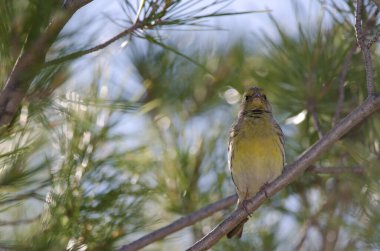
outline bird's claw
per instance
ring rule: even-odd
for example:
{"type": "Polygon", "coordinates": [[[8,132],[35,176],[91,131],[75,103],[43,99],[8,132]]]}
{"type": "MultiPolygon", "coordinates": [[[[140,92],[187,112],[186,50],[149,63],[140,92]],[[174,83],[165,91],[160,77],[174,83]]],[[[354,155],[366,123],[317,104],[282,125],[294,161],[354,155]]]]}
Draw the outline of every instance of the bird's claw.
{"type": "Polygon", "coordinates": [[[267,187],[269,183],[267,182],[266,181],[260,189],[260,191],[263,191],[265,195],[266,198],[269,199],[270,199],[266,190],[266,186],[267,187]]]}
{"type": "Polygon", "coordinates": [[[250,218],[251,216],[252,218],[252,214],[248,211],[247,206],[246,207],[247,202],[248,201],[244,200],[241,205],[242,205],[242,206],[250,218]]]}

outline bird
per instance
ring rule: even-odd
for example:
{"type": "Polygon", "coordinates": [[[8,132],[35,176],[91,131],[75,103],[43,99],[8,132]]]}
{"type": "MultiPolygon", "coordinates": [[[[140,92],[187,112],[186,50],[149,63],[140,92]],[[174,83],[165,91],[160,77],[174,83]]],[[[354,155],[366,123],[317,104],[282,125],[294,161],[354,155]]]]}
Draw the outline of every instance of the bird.
{"type": "MultiPolygon", "coordinates": [[[[246,200],[253,196],[263,188],[266,195],[265,186],[276,178],[281,175],[285,164],[284,135],[279,125],[273,117],[271,105],[266,96],[263,89],[259,87],[252,87],[247,89],[242,98],[241,105],[237,120],[233,125],[230,131],[228,149],[228,164],[238,197],[238,201],[237,206],[246,208],[245,205],[246,200]]],[[[246,218],[236,226],[227,234],[227,238],[241,238],[244,224],[249,218],[246,218]]]]}
{"type": "Polygon", "coordinates": [[[73,0],[63,0],[63,4],[62,2],[63,7],[67,9],[73,0]]]}

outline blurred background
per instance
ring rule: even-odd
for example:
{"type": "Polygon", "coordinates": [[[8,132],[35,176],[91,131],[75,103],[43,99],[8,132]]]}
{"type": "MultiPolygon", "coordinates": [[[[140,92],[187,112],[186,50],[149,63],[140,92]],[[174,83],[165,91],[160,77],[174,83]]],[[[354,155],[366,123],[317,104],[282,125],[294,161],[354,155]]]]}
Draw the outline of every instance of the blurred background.
{"type": "MultiPolygon", "coordinates": [[[[94,0],[76,12],[50,47],[43,64],[33,75],[21,108],[7,128],[0,131],[0,250],[113,250],[194,211],[235,193],[227,164],[227,144],[229,128],[237,116],[241,94],[249,86],[259,86],[265,89],[273,107],[275,117],[285,133],[287,163],[291,163],[366,98],[365,72],[361,53],[356,44],[354,25],[354,2],[349,0],[335,1],[312,0],[304,1],[185,0],[169,1],[158,0],[114,1],[94,0]],[[137,23],[142,25],[105,48],[77,57],[54,62],[57,58],[101,44],[137,23]]],[[[380,121],[378,113],[352,130],[315,163],[315,167],[336,168],[346,171],[331,174],[307,172],[256,211],[247,223],[241,240],[222,239],[212,250],[380,250],[380,121]]],[[[66,11],[61,1],[23,0],[4,0],[0,7],[0,82],[3,87],[20,53],[41,35],[54,17],[66,11]]],[[[148,246],[144,250],[183,250],[209,232],[234,209],[235,205],[148,246]]],[[[373,1],[364,1],[364,25],[369,39],[374,38],[379,30],[378,9],[373,1]]],[[[376,87],[379,91],[379,75],[378,44],[374,43],[372,50],[376,87]]]]}

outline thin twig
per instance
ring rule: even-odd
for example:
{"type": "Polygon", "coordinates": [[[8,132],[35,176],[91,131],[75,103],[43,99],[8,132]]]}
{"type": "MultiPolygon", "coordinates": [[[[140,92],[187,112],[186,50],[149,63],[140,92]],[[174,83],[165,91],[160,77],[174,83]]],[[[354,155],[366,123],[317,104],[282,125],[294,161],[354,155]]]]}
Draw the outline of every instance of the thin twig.
{"type": "Polygon", "coordinates": [[[371,48],[373,44],[377,42],[380,36],[380,31],[378,31],[374,37],[368,42],[367,47],[369,49],[371,48]]]}
{"type": "Polygon", "coordinates": [[[0,220],[0,226],[15,226],[23,224],[28,224],[34,222],[39,219],[40,219],[42,214],[40,214],[34,217],[29,219],[25,219],[10,221],[4,221],[0,220]]]}
{"type": "Polygon", "coordinates": [[[312,226],[312,220],[310,219],[308,219],[306,223],[304,225],[303,234],[299,242],[295,248],[294,250],[297,251],[301,250],[302,247],[306,239],[309,228],[312,226]]]}
{"type": "MultiPolygon", "coordinates": [[[[372,30],[375,30],[377,19],[378,14],[380,13],[380,9],[377,7],[375,7],[375,10],[373,14],[367,18],[366,24],[365,27],[364,34],[366,34],[372,30]]],[[[367,48],[370,49],[374,43],[376,43],[380,35],[380,32],[377,32],[367,44],[367,48]]]]}
{"type": "Polygon", "coordinates": [[[0,200],[0,206],[3,205],[10,203],[16,202],[22,200],[28,199],[31,198],[35,198],[39,199],[38,197],[40,196],[37,192],[51,184],[50,183],[49,181],[43,181],[42,184],[37,187],[27,191],[23,191],[22,193],[17,194],[12,197],[0,200]]]}
{"type": "Polygon", "coordinates": [[[175,232],[188,226],[192,225],[196,222],[208,217],[209,216],[236,203],[238,195],[234,194],[216,202],[209,205],[193,213],[183,217],[162,228],[159,229],[134,241],[129,244],[123,246],[117,251],[131,251],[140,249],[155,241],[159,240],[170,234],[175,232]]]}
{"type": "Polygon", "coordinates": [[[312,118],[312,119],[314,127],[318,134],[319,138],[322,138],[323,136],[323,132],[319,121],[317,112],[316,111],[315,101],[314,100],[310,100],[308,103],[308,110],[310,114],[311,112],[312,118]]]}
{"type": "MultiPolygon", "coordinates": [[[[295,248],[296,251],[301,250],[302,247],[306,239],[309,228],[313,226],[317,228],[321,231],[321,227],[316,219],[318,219],[323,212],[326,212],[326,210],[328,206],[330,200],[329,200],[323,204],[318,210],[317,212],[308,217],[307,221],[304,225],[304,231],[303,235],[298,244],[295,248]]],[[[310,204],[306,196],[301,196],[305,204],[306,202],[308,206],[306,207],[310,208],[310,204]]]]}
{"type": "Polygon", "coordinates": [[[7,80],[2,91],[0,93],[0,127],[9,125],[16,114],[31,84],[33,79],[39,72],[48,51],[60,32],[73,15],[78,9],[91,2],[93,0],[73,0],[68,9],[62,13],[61,10],[54,14],[51,21],[46,29],[41,33],[36,41],[33,41],[27,49],[22,50],[7,80]]]}
{"type": "Polygon", "coordinates": [[[361,0],[357,0],[356,12],[355,19],[355,26],[357,42],[362,51],[365,66],[366,74],[366,79],[368,95],[370,96],[375,94],[374,82],[373,75],[373,71],[371,55],[365,41],[365,34],[363,33],[362,24],[362,7],[363,1],[361,0]]]}
{"type": "Polygon", "coordinates": [[[352,59],[354,53],[357,48],[357,47],[356,43],[354,46],[352,46],[345,58],[341,73],[340,74],[338,82],[338,101],[336,107],[335,113],[332,121],[333,121],[332,125],[334,126],[338,122],[340,118],[344,100],[344,86],[348,72],[352,59]]]}
{"type": "Polygon", "coordinates": [[[293,163],[287,166],[281,176],[267,186],[265,190],[258,193],[252,198],[246,201],[245,208],[238,208],[226,219],[200,240],[187,250],[195,251],[196,250],[207,250],[215,244],[235,226],[248,216],[248,213],[252,213],[267,200],[266,196],[272,196],[297,178],[312,163],[317,160],[320,155],[327,150],[338,140],[355,126],[380,109],[380,95],[374,95],[369,97],[359,106],[355,109],[343,119],[321,139],[306,151],[293,163]]]}
{"type": "Polygon", "coordinates": [[[375,4],[380,11],[380,0],[372,0],[375,4]]]}
{"type": "MultiPolygon", "coordinates": [[[[341,73],[339,77],[338,84],[338,101],[336,107],[335,113],[332,122],[333,127],[339,120],[344,100],[344,86],[350,64],[352,60],[353,55],[355,52],[358,46],[358,44],[354,44],[356,45],[353,45],[348,53],[345,58],[344,61],[341,73]]],[[[373,29],[376,22],[376,18],[378,14],[377,10],[371,17],[369,17],[366,23],[366,29],[368,29],[363,32],[365,33],[369,30],[373,29]]],[[[374,38],[368,43],[367,48],[369,49],[372,45],[372,44],[376,42],[380,33],[379,31],[374,38]]],[[[334,4],[335,8],[339,8],[335,5],[334,4]]],[[[376,1],[380,2],[380,0],[376,1]]]]}
{"type": "Polygon", "coordinates": [[[80,57],[100,50],[103,49],[111,44],[116,41],[126,36],[127,35],[131,34],[143,26],[141,22],[137,22],[130,27],[124,30],[115,36],[100,44],[88,49],[75,52],[69,54],[53,60],[49,61],[44,64],[44,67],[55,65],[71,60],[75,59],[80,57]]]}
{"type": "Polygon", "coordinates": [[[309,228],[313,226],[319,229],[320,231],[320,225],[319,225],[317,220],[315,219],[318,219],[322,213],[326,211],[325,209],[327,208],[329,203],[327,202],[320,207],[318,211],[309,217],[307,221],[304,225],[304,231],[303,235],[295,249],[296,251],[301,250],[302,247],[306,239],[309,228]]]}

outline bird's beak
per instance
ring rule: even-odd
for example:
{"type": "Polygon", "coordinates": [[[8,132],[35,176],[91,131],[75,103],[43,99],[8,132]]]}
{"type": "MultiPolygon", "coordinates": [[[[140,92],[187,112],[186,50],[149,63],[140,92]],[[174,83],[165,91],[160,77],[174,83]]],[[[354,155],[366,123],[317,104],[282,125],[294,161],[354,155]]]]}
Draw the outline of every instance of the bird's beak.
{"type": "Polygon", "coordinates": [[[257,94],[253,95],[253,99],[261,99],[261,94],[259,93],[255,93],[257,94]]]}

